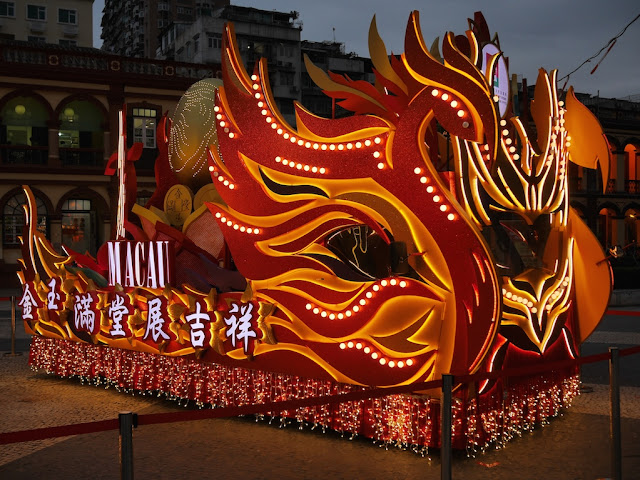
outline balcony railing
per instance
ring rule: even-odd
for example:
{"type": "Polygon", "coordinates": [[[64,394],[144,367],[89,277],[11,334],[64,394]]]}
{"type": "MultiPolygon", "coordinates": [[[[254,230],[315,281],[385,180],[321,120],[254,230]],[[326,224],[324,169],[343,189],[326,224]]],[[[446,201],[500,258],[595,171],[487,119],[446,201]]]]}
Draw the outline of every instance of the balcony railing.
{"type": "Polygon", "coordinates": [[[640,180],[627,180],[625,183],[625,189],[627,193],[637,194],[640,193],[640,180]]]}
{"type": "Polygon", "coordinates": [[[55,74],[71,77],[79,73],[96,75],[108,82],[109,78],[120,77],[125,74],[129,82],[137,79],[140,84],[161,86],[173,81],[187,82],[191,83],[202,78],[215,78],[219,69],[218,65],[209,65],[138,58],[131,58],[108,54],[95,49],[66,49],[48,45],[43,46],[18,42],[0,43],[0,63],[7,72],[19,66],[22,69],[37,66],[46,66],[49,78],[55,74]]]}
{"type": "Polygon", "coordinates": [[[65,148],[61,147],[59,150],[59,154],[62,166],[71,166],[92,167],[103,166],[104,162],[103,158],[104,156],[104,150],[101,148],[65,148]]]}
{"type": "Polygon", "coordinates": [[[607,194],[611,194],[615,193],[616,189],[616,180],[614,179],[608,179],[607,183],[606,192],[607,194]]]}
{"type": "Polygon", "coordinates": [[[45,165],[47,162],[49,150],[47,146],[8,145],[0,145],[0,150],[2,158],[2,164],[6,165],[11,164],[18,164],[41,165],[45,165]]]}

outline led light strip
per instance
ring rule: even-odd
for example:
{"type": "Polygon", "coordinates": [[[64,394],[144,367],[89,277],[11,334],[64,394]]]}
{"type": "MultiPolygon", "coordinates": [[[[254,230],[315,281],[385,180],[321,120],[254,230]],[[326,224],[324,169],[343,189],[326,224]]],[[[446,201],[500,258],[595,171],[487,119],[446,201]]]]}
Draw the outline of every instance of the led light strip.
{"type": "Polygon", "coordinates": [[[328,311],[315,306],[311,303],[306,303],[306,309],[317,315],[319,315],[323,318],[327,318],[330,320],[341,320],[345,318],[351,317],[354,313],[358,313],[361,309],[361,307],[365,307],[370,299],[373,298],[374,294],[384,288],[390,286],[399,286],[400,288],[404,288],[409,284],[404,280],[399,280],[396,278],[391,278],[390,280],[384,279],[374,285],[369,289],[365,293],[352,308],[341,311],[328,311]]]}
{"type": "Polygon", "coordinates": [[[402,368],[406,366],[410,367],[414,364],[414,360],[410,358],[401,360],[388,358],[377,352],[370,347],[366,345],[361,341],[349,341],[347,342],[342,342],[338,345],[342,350],[355,348],[357,350],[361,351],[366,355],[370,355],[373,360],[377,360],[381,365],[385,365],[391,368],[397,367],[402,368]]]}
{"type": "MultiPolygon", "coordinates": [[[[428,185],[426,188],[426,192],[430,194],[436,193],[431,199],[436,203],[441,203],[439,208],[441,212],[447,214],[447,220],[452,221],[457,218],[455,213],[451,212],[451,206],[444,203],[445,199],[444,195],[438,195],[436,187],[432,185],[428,185]]],[[[421,178],[419,180],[421,184],[427,184],[431,181],[429,177],[425,175],[423,175],[424,171],[421,167],[415,167],[413,172],[421,178]]]]}
{"type": "Polygon", "coordinates": [[[252,234],[256,234],[256,235],[261,233],[260,229],[256,227],[248,227],[244,225],[240,224],[228,219],[219,212],[216,212],[215,217],[220,220],[220,223],[239,231],[243,233],[252,234]]]}

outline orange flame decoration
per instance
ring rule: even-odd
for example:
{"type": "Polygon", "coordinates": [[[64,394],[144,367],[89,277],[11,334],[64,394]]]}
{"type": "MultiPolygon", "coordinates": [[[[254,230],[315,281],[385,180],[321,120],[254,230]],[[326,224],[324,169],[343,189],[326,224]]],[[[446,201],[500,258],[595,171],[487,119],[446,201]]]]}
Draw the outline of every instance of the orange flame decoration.
{"type": "MultiPolygon", "coordinates": [[[[209,149],[209,169],[221,200],[206,204],[222,233],[238,270],[249,282],[245,293],[201,292],[193,288],[137,289],[128,293],[135,311],[127,318],[133,337],[117,341],[105,334],[109,321],[91,341],[175,355],[195,354],[203,359],[235,365],[237,361],[252,357],[254,367],[357,384],[391,386],[433,379],[444,373],[472,373],[481,368],[490,350],[489,369],[496,368],[499,348],[510,345],[543,355],[555,341],[565,341],[569,355],[592,332],[605,310],[610,291],[609,271],[599,261],[605,257],[593,235],[569,206],[566,176],[569,160],[592,169],[599,165],[605,178],[608,171],[608,148],[599,126],[569,91],[566,110],[555,91],[555,74],[540,73],[532,113],[538,132],[538,142],[532,142],[522,121],[508,112],[501,118],[491,85],[499,54],[483,67],[480,52],[489,35],[481,15],[477,15],[465,37],[445,35],[441,56],[436,47],[426,48],[415,11],[409,18],[403,55],[388,57],[373,20],[368,40],[376,77],[376,85],[321,71],[305,58],[308,73],[323,90],[356,116],[332,120],[320,118],[296,104],[296,129],[280,116],[268,82],[266,59],[260,60],[251,76],[244,70],[231,24],[226,26],[223,42],[223,86],[216,89],[215,108],[217,141],[209,149]],[[258,304],[260,333],[249,354],[229,348],[224,319],[234,301],[258,304]],[[172,322],[166,330],[169,340],[160,344],[141,340],[148,317],[145,305],[152,296],[164,296],[172,322]],[[206,349],[191,347],[186,314],[196,310],[198,303],[213,315],[206,349]],[[456,174],[449,178],[437,170],[451,150],[456,174]],[[506,241],[515,246],[520,257],[514,260],[501,246],[506,241]],[[576,324],[567,321],[567,311],[575,311],[576,324]]],[[[85,269],[67,270],[72,257],[58,258],[31,227],[23,283],[38,282],[34,244],[43,263],[51,255],[56,266],[45,272],[90,290],[93,284],[85,269]]],[[[100,306],[105,309],[114,296],[103,289],[100,306]]],[[[170,234],[157,217],[155,231],[170,234]]]]}

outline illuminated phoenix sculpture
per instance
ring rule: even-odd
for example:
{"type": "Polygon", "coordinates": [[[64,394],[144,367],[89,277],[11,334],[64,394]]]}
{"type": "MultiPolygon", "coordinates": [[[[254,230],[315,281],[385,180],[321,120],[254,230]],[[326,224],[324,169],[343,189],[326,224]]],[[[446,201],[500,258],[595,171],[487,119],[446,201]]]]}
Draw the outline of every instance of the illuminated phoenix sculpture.
{"type": "MultiPolygon", "coordinates": [[[[296,128],[288,124],[279,112],[269,85],[266,58],[259,62],[250,76],[244,69],[231,24],[224,27],[222,87],[210,82],[197,84],[201,102],[188,91],[184,108],[212,115],[193,131],[182,128],[185,111],[175,113],[166,165],[171,165],[173,178],[193,188],[215,191],[179,228],[168,225],[158,208],[132,210],[141,217],[143,229],[128,228],[135,241],[176,240],[177,258],[184,252],[199,261],[176,261],[176,277],[186,265],[217,265],[226,250],[243,279],[197,286],[185,281],[159,288],[126,289],[132,307],[128,311],[129,339],[114,339],[108,310],[121,286],[100,287],[95,311],[102,312],[102,327],[89,338],[72,326],[38,329],[37,320],[26,323],[39,334],[178,356],[193,354],[206,361],[360,385],[393,386],[435,379],[444,373],[466,374],[531,361],[575,356],[576,348],[593,331],[607,306],[611,285],[609,271],[597,241],[569,204],[567,176],[570,162],[608,174],[608,146],[596,119],[568,91],[564,103],[558,99],[555,73],[540,72],[530,113],[535,123],[536,136],[528,122],[512,114],[512,100],[497,93],[498,70],[507,68],[496,38],[492,39],[481,15],[477,14],[465,36],[445,35],[442,48],[425,46],[415,12],[407,25],[404,54],[389,56],[373,22],[368,37],[376,84],[321,71],[305,58],[308,73],[324,92],[355,115],[337,119],[320,118],[296,103],[296,128]],[[167,324],[156,342],[150,334],[151,302],[166,310],[167,324]],[[200,338],[193,333],[207,314],[211,320],[200,338]],[[180,156],[206,137],[209,147],[180,156]],[[221,237],[215,252],[207,250],[207,238],[221,237]],[[196,224],[201,228],[198,239],[190,237],[196,224]]],[[[105,261],[78,255],[56,257],[32,227],[25,251],[24,284],[41,282],[37,272],[57,277],[68,293],[90,291],[97,276],[106,276],[105,261]]],[[[42,300],[50,291],[45,280],[34,287],[42,300]]]]}

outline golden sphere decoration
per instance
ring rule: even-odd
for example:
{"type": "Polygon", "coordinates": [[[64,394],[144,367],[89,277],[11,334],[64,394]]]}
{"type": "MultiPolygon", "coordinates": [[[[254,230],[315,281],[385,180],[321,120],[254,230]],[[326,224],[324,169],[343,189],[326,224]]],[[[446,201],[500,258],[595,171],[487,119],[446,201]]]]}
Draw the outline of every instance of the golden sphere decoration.
{"type": "Polygon", "coordinates": [[[220,79],[204,79],[191,86],[181,98],[173,115],[169,145],[169,163],[180,183],[188,186],[194,191],[211,182],[210,173],[208,169],[208,148],[211,144],[215,149],[218,145],[214,110],[215,96],[218,87],[223,85],[220,79]]]}

